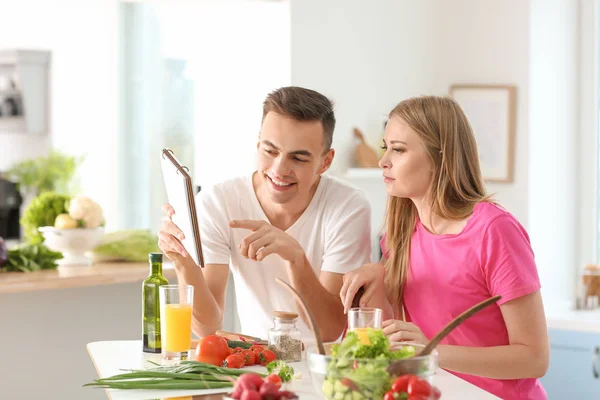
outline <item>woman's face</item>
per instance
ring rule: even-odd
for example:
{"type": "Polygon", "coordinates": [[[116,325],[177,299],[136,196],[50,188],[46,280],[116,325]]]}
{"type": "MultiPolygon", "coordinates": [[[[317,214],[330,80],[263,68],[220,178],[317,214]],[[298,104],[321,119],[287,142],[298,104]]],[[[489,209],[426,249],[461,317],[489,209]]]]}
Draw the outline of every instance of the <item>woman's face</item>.
{"type": "Polygon", "coordinates": [[[385,152],[378,165],[383,169],[384,180],[388,194],[393,196],[414,199],[423,198],[429,190],[433,174],[433,165],[428,155],[424,144],[417,133],[400,117],[394,116],[388,121],[385,132],[383,147],[385,152]]]}

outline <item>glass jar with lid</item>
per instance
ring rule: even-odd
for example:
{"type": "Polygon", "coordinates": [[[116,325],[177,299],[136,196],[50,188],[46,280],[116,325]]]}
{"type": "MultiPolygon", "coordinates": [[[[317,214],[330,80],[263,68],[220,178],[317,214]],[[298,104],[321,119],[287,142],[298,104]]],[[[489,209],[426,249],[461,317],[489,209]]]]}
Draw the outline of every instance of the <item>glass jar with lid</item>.
{"type": "Polygon", "coordinates": [[[296,326],[298,314],[292,312],[278,311],[273,312],[274,327],[269,330],[269,338],[268,336],[269,349],[274,352],[278,360],[289,361],[301,361],[302,349],[301,332],[296,326]]]}

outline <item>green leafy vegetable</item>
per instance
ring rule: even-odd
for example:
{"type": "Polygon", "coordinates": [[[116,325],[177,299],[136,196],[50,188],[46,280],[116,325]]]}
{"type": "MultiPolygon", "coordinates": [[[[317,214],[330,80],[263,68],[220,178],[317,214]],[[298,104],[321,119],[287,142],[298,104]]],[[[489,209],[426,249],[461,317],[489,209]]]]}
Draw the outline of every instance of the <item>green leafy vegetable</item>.
{"type": "Polygon", "coordinates": [[[73,157],[54,150],[46,157],[40,157],[20,162],[14,165],[7,171],[6,176],[18,182],[20,190],[27,191],[31,190],[37,195],[47,192],[53,191],[61,193],[70,193],[69,185],[73,185],[72,180],[78,167],[83,161],[84,157],[73,157]]]}
{"type": "Polygon", "coordinates": [[[281,360],[273,361],[266,365],[267,371],[269,374],[274,373],[278,374],[280,378],[281,378],[283,382],[290,382],[294,375],[294,369],[285,362],[281,360]]]}
{"type": "Polygon", "coordinates": [[[158,252],[158,238],[148,230],[125,230],[105,234],[102,239],[101,243],[93,250],[94,258],[100,258],[136,262],[146,262],[149,253],[158,252]]]}
{"type": "Polygon", "coordinates": [[[59,252],[55,252],[48,249],[45,245],[40,243],[36,244],[23,244],[8,250],[8,261],[0,270],[9,272],[11,271],[32,272],[45,269],[53,269],[58,266],[56,261],[63,258],[63,255],[59,252]]]}
{"type": "Polygon", "coordinates": [[[34,244],[43,242],[43,238],[37,229],[43,226],[54,226],[56,218],[60,214],[67,213],[67,209],[71,196],[50,192],[46,192],[34,198],[24,211],[23,216],[20,221],[24,228],[25,232],[25,239],[30,243],[34,244]]]}
{"type": "Polygon", "coordinates": [[[227,388],[232,387],[236,378],[246,373],[256,373],[237,369],[233,369],[223,368],[195,361],[183,361],[174,366],[160,366],[144,370],[128,370],[129,372],[102,379],[98,379],[83,386],[91,386],[107,388],[126,389],[186,389],[188,390],[216,388],[227,388]]]}
{"type": "Polygon", "coordinates": [[[362,343],[359,335],[354,332],[349,332],[341,343],[332,346],[332,358],[327,367],[327,375],[322,387],[322,391],[328,399],[346,398],[347,394],[353,399],[382,399],[385,393],[391,386],[392,378],[388,372],[389,360],[406,358],[415,354],[416,349],[412,346],[408,345],[396,350],[391,350],[388,338],[378,329],[367,329],[368,344],[362,343]]]}

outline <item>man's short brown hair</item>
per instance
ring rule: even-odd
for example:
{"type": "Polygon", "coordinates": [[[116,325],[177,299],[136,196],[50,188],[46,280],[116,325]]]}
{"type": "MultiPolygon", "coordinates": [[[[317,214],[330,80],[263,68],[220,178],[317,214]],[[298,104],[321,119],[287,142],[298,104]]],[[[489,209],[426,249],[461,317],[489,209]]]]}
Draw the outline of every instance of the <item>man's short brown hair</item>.
{"type": "Polygon", "coordinates": [[[290,117],[299,121],[320,121],[323,127],[325,151],[331,149],[334,127],[335,129],[335,119],[332,101],[323,95],[313,90],[300,87],[289,86],[278,89],[270,93],[266,98],[263,104],[263,120],[269,112],[273,112],[290,117]]]}

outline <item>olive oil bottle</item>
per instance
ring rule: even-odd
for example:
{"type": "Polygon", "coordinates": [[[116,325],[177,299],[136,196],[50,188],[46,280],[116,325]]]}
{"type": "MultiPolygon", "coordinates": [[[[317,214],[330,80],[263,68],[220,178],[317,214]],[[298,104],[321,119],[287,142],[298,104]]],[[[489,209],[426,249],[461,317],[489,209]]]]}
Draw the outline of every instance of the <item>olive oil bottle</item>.
{"type": "Polygon", "coordinates": [[[160,307],[159,296],[159,286],[168,285],[168,281],[162,274],[162,267],[163,257],[162,253],[149,253],[150,274],[143,282],[143,351],[149,353],[161,353],[160,307]]]}

